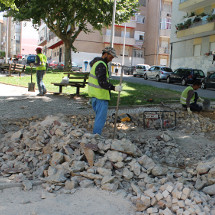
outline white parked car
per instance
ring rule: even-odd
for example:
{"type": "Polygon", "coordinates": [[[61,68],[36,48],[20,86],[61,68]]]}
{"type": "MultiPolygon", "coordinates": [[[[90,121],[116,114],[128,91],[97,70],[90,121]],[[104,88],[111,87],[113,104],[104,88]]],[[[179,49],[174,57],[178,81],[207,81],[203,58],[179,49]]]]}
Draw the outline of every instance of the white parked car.
{"type": "Polygon", "coordinates": [[[145,73],[145,71],[149,70],[150,68],[151,67],[147,64],[137,64],[136,66],[136,70],[134,70],[133,75],[135,77],[140,76],[138,77],[143,77],[145,73]]]}

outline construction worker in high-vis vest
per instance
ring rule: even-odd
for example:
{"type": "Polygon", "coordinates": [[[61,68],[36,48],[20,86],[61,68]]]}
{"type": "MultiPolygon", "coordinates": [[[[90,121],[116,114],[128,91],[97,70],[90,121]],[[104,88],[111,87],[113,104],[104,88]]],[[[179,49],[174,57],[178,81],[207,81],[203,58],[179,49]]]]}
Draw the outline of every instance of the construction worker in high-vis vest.
{"type": "Polygon", "coordinates": [[[204,102],[202,101],[204,100],[199,97],[197,92],[193,92],[201,87],[201,81],[197,80],[191,85],[193,86],[188,86],[182,93],[180,98],[180,102],[185,109],[186,107],[186,111],[187,109],[188,114],[192,114],[192,111],[198,111],[198,112],[202,110],[202,105],[201,107],[198,103],[197,105],[197,101],[204,102]]]}
{"type": "Polygon", "coordinates": [[[47,91],[43,82],[43,77],[46,71],[46,65],[47,59],[45,55],[43,54],[42,53],[42,49],[39,47],[35,50],[37,54],[36,56],[34,65],[36,66],[36,71],[37,83],[39,92],[38,96],[44,96],[47,92],[47,91]]]}
{"type": "Polygon", "coordinates": [[[104,126],[106,121],[108,108],[108,103],[110,99],[110,91],[113,90],[120,92],[122,89],[122,87],[118,85],[119,86],[113,86],[109,81],[108,63],[111,62],[114,57],[117,57],[115,49],[110,47],[106,47],[106,48],[102,50],[102,57],[97,57],[93,59],[90,63],[91,69],[88,82],[88,91],[89,97],[91,97],[92,106],[94,111],[96,115],[94,124],[93,133],[101,135],[104,126]]]}

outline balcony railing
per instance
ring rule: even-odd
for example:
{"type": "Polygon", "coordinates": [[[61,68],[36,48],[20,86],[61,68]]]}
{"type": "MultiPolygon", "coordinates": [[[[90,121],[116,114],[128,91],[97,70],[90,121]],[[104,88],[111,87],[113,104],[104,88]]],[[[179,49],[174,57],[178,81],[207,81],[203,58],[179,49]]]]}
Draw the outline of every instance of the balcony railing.
{"type": "Polygon", "coordinates": [[[177,37],[179,38],[187,36],[200,34],[205,32],[214,31],[215,29],[215,22],[209,22],[209,23],[201,25],[199,25],[191,26],[190,28],[178,31],[177,33],[177,37]]]}
{"type": "Polygon", "coordinates": [[[163,37],[170,37],[171,33],[171,29],[161,29],[160,32],[160,36],[163,37]]]}
{"type": "MultiPolygon", "coordinates": [[[[134,46],[135,44],[135,39],[133,38],[126,38],[125,41],[125,45],[127,45],[134,46]]],[[[122,44],[122,46],[124,42],[124,38],[123,37],[119,37],[115,36],[114,39],[114,43],[117,44],[122,44]]],[[[110,43],[110,40],[111,36],[109,35],[103,35],[103,42],[108,43],[110,43]]]]}
{"type": "Polygon", "coordinates": [[[164,47],[160,47],[159,50],[159,54],[169,54],[169,48],[164,47]]]}

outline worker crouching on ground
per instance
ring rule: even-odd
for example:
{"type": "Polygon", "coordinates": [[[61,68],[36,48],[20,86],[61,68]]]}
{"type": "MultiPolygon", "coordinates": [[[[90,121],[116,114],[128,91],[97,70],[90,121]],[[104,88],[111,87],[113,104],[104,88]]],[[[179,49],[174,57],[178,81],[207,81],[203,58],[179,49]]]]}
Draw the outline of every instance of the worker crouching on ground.
{"type": "Polygon", "coordinates": [[[34,65],[36,66],[37,85],[38,85],[39,94],[36,95],[41,96],[46,95],[47,91],[43,82],[43,77],[46,71],[46,65],[47,59],[45,55],[43,54],[42,53],[42,49],[39,47],[35,50],[37,54],[36,56],[34,65]]]}
{"type": "Polygon", "coordinates": [[[110,99],[110,91],[113,90],[120,92],[122,89],[122,87],[118,85],[119,86],[114,86],[109,82],[108,63],[111,62],[114,57],[117,57],[115,49],[114,49],[110,47],[106,47],[102,52],[102,57],[97,57],[93,59],[90,63],[91,69],[88,82],[88,91],[89,97],[91,97],[92,106],[94,111],[96,115],[94,124],[93,133],[101,135],[104,126],[106,121],[108,108],[108,103],[110,99]]]}
{"type": "Polygon", "coordinates": [[[199,97],[197,92],[194,92],[194,91],[199,89],[201,85],[201,82],[199,80],[195,80],[192,86],[188,86],[182,93],[181,95],[180,102],[184,108],[186,108],[188,112],[188,114],[192,114],[192,111],[198,111],[198,112],[202,110],[202,105],[201,107],[198,103],[197,105],[197,101],[204,102],[202,101],[204,100],[199,97]]]}

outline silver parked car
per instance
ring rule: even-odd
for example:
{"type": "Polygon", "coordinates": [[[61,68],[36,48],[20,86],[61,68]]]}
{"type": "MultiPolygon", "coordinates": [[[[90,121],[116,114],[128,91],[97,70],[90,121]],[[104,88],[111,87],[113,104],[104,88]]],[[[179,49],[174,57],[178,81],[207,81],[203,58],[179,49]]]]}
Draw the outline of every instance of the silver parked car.
{"type": "Polygon", "coordinates": [[[140,76],[138,77],[143,77],[144,74],[146,70],[147,70],[151,67],[147,64],[137,64],[135,70],[133,72],[133,76],[135,77],[140,76]]]}
{"type": "Polygon", "coordinates": [[[151,68],[146,71],[145,70],[144,76],[143,76],[145,80],[150,79],[156,79],[156,81],[165,80],[166,80],[169,75],[173,72],[171,68],[170,67],[160,66],[152,66],[151,68]]]}

